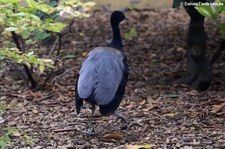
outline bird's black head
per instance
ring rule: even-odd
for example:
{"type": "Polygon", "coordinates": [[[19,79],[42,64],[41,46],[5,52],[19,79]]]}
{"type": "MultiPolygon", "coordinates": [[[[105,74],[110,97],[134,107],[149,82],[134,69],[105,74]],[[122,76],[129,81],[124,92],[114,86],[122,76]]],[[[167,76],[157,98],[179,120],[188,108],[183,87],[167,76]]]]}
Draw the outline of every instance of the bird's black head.
{"type": "Polygon", "coordinates": [[[112,11],[111,18],[111,25],[119,25],[119,23],[126,19],[126,18],[123,12],[119,11],[114,11],[113,13],[112,11]]]}

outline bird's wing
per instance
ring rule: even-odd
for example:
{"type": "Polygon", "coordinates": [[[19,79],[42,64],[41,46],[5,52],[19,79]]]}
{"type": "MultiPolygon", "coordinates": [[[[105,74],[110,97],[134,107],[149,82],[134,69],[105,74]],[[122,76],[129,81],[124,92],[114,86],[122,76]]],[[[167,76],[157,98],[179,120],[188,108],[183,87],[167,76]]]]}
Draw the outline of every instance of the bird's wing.
{"type": "Polygon", "coordinates": [[[90,52],[87,56],[83,61],[82,66],[80,70],[79,75],[77,86],[77,91],[80,98],[85,99],[89,98],[91,95],[93,91],[94,85],[94,81],[96,77],[96,75],[95,60],[97,57],[97,55],[93,54],[90,52]]]}
{"type": "Polygon", "coordinates": [[[78,92],[80,97],[83,98],[87,98],[91,96],[95,103],[99,105],[104,105],[110,103],[115,95],[123,76],[124,66],[123,61],[123,57],[122,53],[117,50],[113,50],[112,48],[101,50],[101,48],[98,48],[90,52],[88,56],[83,63],[82,66],[80,73],[80,77],[78,83],[78,92]]]}

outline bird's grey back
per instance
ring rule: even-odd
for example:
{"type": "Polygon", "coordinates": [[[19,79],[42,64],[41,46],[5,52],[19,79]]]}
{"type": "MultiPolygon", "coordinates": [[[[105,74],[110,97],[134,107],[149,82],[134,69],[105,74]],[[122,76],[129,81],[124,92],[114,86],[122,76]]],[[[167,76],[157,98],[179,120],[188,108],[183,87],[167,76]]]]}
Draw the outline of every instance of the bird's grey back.
{"type": "Polygon", "coordinates": [[[78,93],[80,98],[85,99],[91,98],[92,102],[93,102],[99,105],[105,105],[109,103],[113,98],[115,95],[123,76],[124,66],[123,62],[124,58],[124,56],[122,52],[116,49],[109,47],[98,47],[94,49],[93,49],[84,60],[80,71],[80,75],[78,81],[78,93]]]}

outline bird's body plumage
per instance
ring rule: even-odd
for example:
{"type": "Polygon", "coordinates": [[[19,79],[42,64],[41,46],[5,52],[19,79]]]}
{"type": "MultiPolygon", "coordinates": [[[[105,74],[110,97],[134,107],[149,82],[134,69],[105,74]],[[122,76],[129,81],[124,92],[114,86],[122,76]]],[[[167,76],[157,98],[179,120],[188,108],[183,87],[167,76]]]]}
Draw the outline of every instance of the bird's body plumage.
{"type": "MultiPolygon", "coordinates": [[[[126,57],[123,52],[117,49],[109,47],[97,47],[90,52],[84,60],[80,71],[78,81],[77,87],[77,91],[80,100],[85,100],[89,102],[100,106],[100,112],[103,114],[108,112],[103,112],[104,106],[108,105],[112,105],[116,100],[121,101],[125,88],[127,80],[128,70],[126,62],[126,57]],[[119,95],[115,96],[119,93],[119,95]]],[[[119,104],[115,104],[115,105],[110,107],[113,109],[117,108],[119,104]]],[[[110,111],[114,111],[109,109],[108,109],[110,111]]]]}

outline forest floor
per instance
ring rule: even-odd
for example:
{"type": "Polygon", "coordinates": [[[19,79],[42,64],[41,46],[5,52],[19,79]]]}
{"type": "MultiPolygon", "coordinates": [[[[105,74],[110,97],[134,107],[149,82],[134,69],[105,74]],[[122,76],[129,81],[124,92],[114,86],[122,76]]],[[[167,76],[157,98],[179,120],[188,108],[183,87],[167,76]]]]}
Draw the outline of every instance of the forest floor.
{"type": "MultiPolygon", "coordinates": [[[[114,115],[107,117],[101,117],[97,109],[94,116],[96,136],[88,136],[83,132],[87,129],[88,119],[91,113],[86,103],[81,115],[77,116],[74,110],[75,108],[74,101],[76,76],[77,76],[82,60],[88,51],[97,46],[104,46],[111,40],[111,29],[109,23],[109,19],[110,13],[95,12],[90,18],[75,21],[73,28],[73,33],[65,37],[63,43],[63,55],[74,55],[75,59],[64,59],[63,64],[65,72],[54,78],[44,89],[33,92],[29,91],[23,80],[17,80],[11,74],[10,67],[5,67],[0,70],[0,101],[4,102],[8,105],[6,111],[0,114],[0,127],[5,128],[9,126],[24,130],[18,132],[11,136],[12,145],[7,148],[19,149],[23,148],[42,149],[72,149],[99,148],[103,149],[114,148],[126,148],[126,145],[150,145],[157,149],[171,149],[175,148],[192,149],[225,149],[225,55],[221,56],[214,65],[214,80],[210,88],[204,92],[199,92],[188,86],[174,83],[184,76],[186,60],[184,55],[186,50],[185,43],[185,37],[189,22],[189,18],[183,9],[158,9],[160,10],[138,11],[129,11],[125,13],[129,20],[121,24],[121,28],[122,36],[132,28],[135,28],[138,34],[130,40],[124,39],[124,49],[128,57],[129,69],[130,74],[125,96],[120,106],[117,111],[123,114],[128,121],[126,123],[119,119],[114,115]]],[[[210,56],[218,47],[221,39],[212,21],[206,20],[205,26],[208,38],[207,49],[210,56]]],[[[0,134],[4,132],[0,129],[0,134]]],[[[43,82],[44,78],[39,81],[43,82]]]]}

